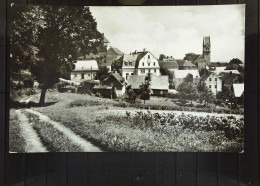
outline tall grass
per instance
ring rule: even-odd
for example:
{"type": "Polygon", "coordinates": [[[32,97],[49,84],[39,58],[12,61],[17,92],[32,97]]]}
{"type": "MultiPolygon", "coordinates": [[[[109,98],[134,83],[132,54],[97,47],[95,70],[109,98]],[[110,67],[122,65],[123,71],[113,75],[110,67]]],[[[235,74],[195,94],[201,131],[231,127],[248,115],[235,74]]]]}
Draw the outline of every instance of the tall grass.
{"type": "Polygon", "coordinates": [[[36,131],[44,145],[45,146],[47,147],[48,151],[53,152],[82,152],[82,149],[76,145],[72,143],[70,139],[68,137],[64,136],[62,132],[61,132],[55,128],[50,124],[46,122],[40,121],[38,116],[27,112],[25,113],[29,120],[29,121],[33,123],[33,127],[36,131]]]}
{"type": "Polygon", "coordinates": [[[22,135],[21,129],[19,125],[19,122],[18,117],[14,110],[12,108],[10,111],[9,132],[9,151],[14,152],[24,153],[25,151],[26,143],[22,135]]]}

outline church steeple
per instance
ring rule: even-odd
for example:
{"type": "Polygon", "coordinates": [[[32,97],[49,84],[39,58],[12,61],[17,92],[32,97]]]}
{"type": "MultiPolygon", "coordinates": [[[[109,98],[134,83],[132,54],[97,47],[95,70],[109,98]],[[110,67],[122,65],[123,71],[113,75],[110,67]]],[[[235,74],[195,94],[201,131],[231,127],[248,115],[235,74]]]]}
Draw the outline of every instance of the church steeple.
{"type": "Polygon", "coordinates": [[[210,36],[206,36],[204,37],[203,38],[203,57],[207,63],[210,63],[211,61],[211,57],[210,59],[211,53],[211,49],[210,36]]]}

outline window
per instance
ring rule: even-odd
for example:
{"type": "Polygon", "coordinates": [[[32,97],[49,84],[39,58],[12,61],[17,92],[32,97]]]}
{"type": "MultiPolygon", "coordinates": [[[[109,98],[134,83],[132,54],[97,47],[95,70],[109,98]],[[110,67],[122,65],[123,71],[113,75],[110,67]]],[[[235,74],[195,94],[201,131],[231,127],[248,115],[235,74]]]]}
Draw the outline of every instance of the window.
{"type": "Polygon", "coordinates": [[[144,62],[143,61],[142,66],[144,66],[144,62]]]}
{"type": "Polygon", "coordinates": [[[150,73],[150,69],[148,69],[149,74],[150,73]]]}
{"type": "Polygon", "coordinates": [[[77,77],[77,73],[75,73],[74,76],[75,79],[77,77]]]}
{"type": "Polygon", "coordinates": [[[217,85],[215,85],[215,88],[217,88],[217,85]]]}
{"type": "Polygon", "coordinates": [[[215,81],[217,81],[217,78],[215,78],[215,81]]]}
{"type": "Polygon", "coordinates": [[[213,80],[211,79],[213,78],[209,78],[209,81],[213,80]]]}
{"type": "Polygon", "coordinates": [[[209,88],[211,88],[211,85],[209,85],[209,88]]]}
{"type": "Polygon", "coordinates": [[[81,76],[82,79],[84,79],[84,73],[82,73],[81,76]]]}
{"type": "Polygon", "coordinates": [[[128,78],[129,73],[126,73],[126,81],[128,78]]]}
{"type": "Polygon", "coordinates": [[[148,59],[150,59],[150,55],[148,55],[148,59]]]}
{"type": "Polygon", "coordinates": [[[155,66],[155,62],[153,62],[154,67],[155,66]]]}
{"type": "Polygon", "coordinates": [[[90,74],[87,75],[90,76],[90,74]]]}
{"type": "Polygon", "coordinates": [[[154,73],[156,73],[156,69],[154,69],[154,73]]]}
{"type": "Polygon", "coordinates": [[[134,73],[131,73],[131,75],[134,75],[134,73]]]}
{"type": "Polygon", "coordinates": [[[126,67],[128,64],[128,62],[125,62],[126,67]]]}
{"type": "Polygon", "coordinates": [[[132,66],[132,62],[129,62],[129,65],[132,66]]]}
{"type": "Polygon", "coordinates": [[[141,69],[141,73],[145,73],[145,69],[141,69]]]}
{"type": "Polygon", "coordinates": [[[148,63],[148,66],[150,66],[150,63],[148,63]]]}

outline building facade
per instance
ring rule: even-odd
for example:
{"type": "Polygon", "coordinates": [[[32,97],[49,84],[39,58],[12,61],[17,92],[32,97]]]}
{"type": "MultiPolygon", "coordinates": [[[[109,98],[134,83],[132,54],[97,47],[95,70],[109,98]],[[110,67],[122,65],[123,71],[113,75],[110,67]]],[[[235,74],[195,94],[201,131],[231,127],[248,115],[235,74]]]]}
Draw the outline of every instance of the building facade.
{"type": "Polygon", "coordinates": [[[211,61],[211,49],[210,36],[205,36],[203,39],[203,53],[202,55],[204,60],[205,58],[206,63],[208,63],[208,65],[211,61]]]}
{"type": "Polygon", "coordinates": [[[75,65],[75,69],[71,72],[70,77],[71,80],[74,81],[92,80],[94,80],[96,78],[96,74],[98,70],[99,70],[98,65],[96,60],[78,60],[75,65]]]}

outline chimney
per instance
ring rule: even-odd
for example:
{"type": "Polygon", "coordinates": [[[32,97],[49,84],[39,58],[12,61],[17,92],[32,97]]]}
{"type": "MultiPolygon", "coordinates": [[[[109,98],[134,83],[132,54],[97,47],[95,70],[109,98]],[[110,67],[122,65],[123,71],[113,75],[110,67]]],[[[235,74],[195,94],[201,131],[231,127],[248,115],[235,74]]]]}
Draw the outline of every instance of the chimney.
{"type": "Polygon", "coordinates": [[[146,50],[147,49],[143,48],[143,52],[146,52],[146,50]]]}

